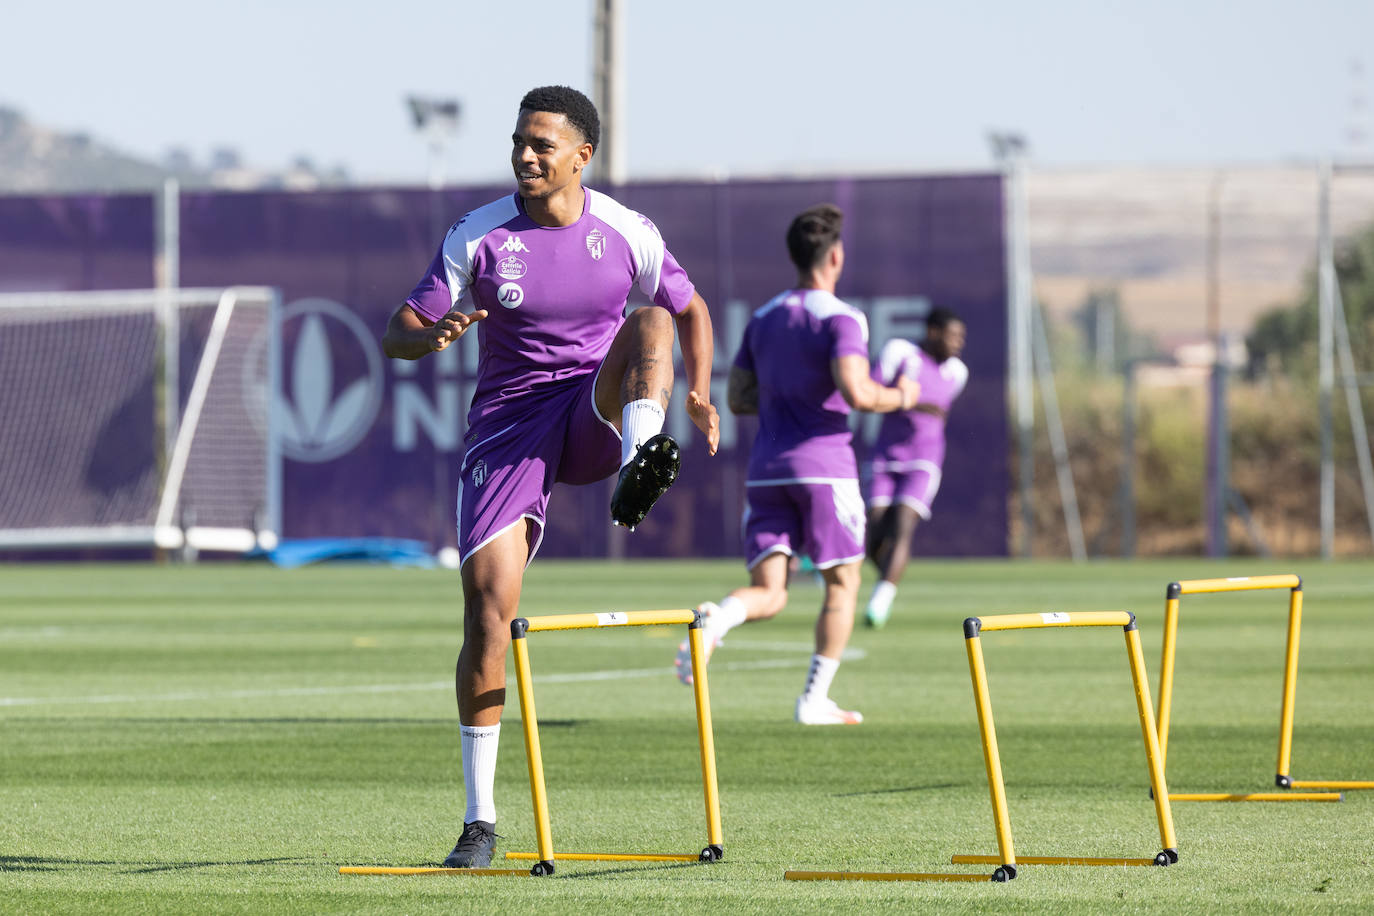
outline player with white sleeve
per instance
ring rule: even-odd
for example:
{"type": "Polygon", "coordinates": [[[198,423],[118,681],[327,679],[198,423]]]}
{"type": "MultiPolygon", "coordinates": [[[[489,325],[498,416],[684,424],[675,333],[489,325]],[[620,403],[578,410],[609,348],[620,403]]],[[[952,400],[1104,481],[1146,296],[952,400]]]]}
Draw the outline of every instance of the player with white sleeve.
{"type": "Polygon", "coordinates": [[[865,610],[865,622],[876,629],[886,623],[909,557],[911,541],[919,520],[931,518],[931,508],[940,485],[946,449],[945,426],[949,410],[966,385],[969,371],[960,358],[966,339],[966,325],[951,309],[936,307],[928,315],[926,337],[918,344],[896,337],[885,344],[873,369],[873,380],[886,385],[903,376],[919,383],[922,396],[913,409],[884,416],[867,468],[869,518],[866,552],[880,574],[865,610]]]}
{"type": "Polygon", "coordinates": [[[449,867],[483,867],[490,862],[496,841],[493,787],[501,716],[506,698],[506,658],[526,567],[540,545],[552,485],[599,482],[620,469],[610,511],[612,521],[633,529],[677,477],[679,446],[661,431],[673,381],[673,341],[677,331],[689,386],[685,408],[714,455],[719,442],[719,417],[708,399],[714,337],[706,305],[649,220],[581,183],[600,138],[599,114],[586,95],[564,86],[533,89],[522,98],[511,143],[516,192],[468,213],[452,226],[427,272],[389,322],[382,342],[387,356],[414,360],[447,347],[476,325],[480,339],[478,377],[468,415],[458,505],[464,628],[455,679],[467,804],[461,837],[443,864],[449,867]],[[636,285],[654,304],[625,315],[628,295],[636,285]]]}
{"type": "MultiPolygon", "coordinates": [[[[759,428],[751,450],[742,530],[750,585],[736,589],[719,602],[700,605],[706,616],[703,638],[708,658],[729,630],[741,623],[771,618],[786,606],[789,558],[802,552],[811,558],[823,579],[825,592],[815,631],[815,648],[804,689],[795,706],[794,719],[803,724],[858,724],[862,714],[840,708],[828,693],[852,630],[864,553],[864,513],[848,420],[851,410],[886,412],[908,409],[917,402],[919,387],[907,377],[889,388],[870,379],[867,321],[863,313],[834,296],[843,267],[842,212],[828,203],[803,211],[791,224],[785,240],[798,274],[797,284],[757,310],[748,324],[728,380],[728,404],[735,414],[758,414],[759,428]]],[[[676,656],[679,679],[691,684],[690,651],[684,643],[676,656]]]]}

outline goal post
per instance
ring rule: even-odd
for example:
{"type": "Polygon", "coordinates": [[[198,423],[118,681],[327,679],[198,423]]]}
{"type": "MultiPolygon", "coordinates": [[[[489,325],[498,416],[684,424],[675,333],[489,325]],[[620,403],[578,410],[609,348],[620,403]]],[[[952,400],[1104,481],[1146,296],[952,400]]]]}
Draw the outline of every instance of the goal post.
{"type": "Polygon", "coordinates": [[[266,287],[235,287],[0,294],[0,535],[0,552],[101,548],[150,548],[239,552],[275,545],[281,529],[281,453],[271,410],[277,388],[279,291],[266,287]]]}

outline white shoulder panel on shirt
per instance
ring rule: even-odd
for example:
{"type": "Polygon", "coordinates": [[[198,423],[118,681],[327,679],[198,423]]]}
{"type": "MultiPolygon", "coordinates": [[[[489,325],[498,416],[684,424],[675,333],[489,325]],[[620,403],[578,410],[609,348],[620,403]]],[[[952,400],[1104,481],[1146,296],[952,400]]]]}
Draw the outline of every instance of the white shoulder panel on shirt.
{"type": "Polygon", "coordinates": [[[883,346],[879,355],[879,363],[881,378],[888,384],[892,384],[902,367],[918,357],[918,347],[906,338],[895,337],[888,340],[883,346]]]}
{"type": "Polygon", "coordinates": [[[969,372],[966,364],[959,357],[951,357],[940,365],[940,371],[943,377],[956,381],[955,395],[961,392],[967,383],[969,372]]]}
{"type": "Polygon", "coordinates": [[[585,192],[590,196],[589,212],[603,221],[618,232],[626,241],[631,251],[636,277],[643,292],[652,297],[657,291],[664,258],[665,245],[658,231],[647,218],[606,195],[589,188],[585,192]]]}
{"type": "Polygon", "coordinates": [[[451,288],[455,274],[459,274],[465,285],[471,282],[473,258],[477,249],[485,235],[519,215],[519,210],[512,195],[508,195],[466,214],[449,229],[443,248],[445,261],[451,288]]]}

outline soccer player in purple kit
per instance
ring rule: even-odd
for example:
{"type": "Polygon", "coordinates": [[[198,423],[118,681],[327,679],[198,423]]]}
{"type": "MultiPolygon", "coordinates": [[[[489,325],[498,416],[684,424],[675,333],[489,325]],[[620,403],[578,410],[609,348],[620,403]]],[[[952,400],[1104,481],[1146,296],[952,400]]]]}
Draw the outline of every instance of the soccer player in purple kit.
{"type": "MultiPolygon", "coordinates": [[[[867,321],[864,314],[833,295],[844,265],[841,210],[826,203],[805,210],[792,221],[786,236],[788,251],[798,273],[796,287],[779,294],[753,314],[728,378],[728,405],[735,414],[758,414],[759,428],[751,451],[742,531],[750,585],[736,589],[718,603],[705,602],[704,645],[710,654],[729,630],[742,623],[773,617],[787,605],[788,563],[794,552],[807,554],[823,577],[825,592],[815,631],[815,646],[804,691],[795,704],[795,720],[803,724],[858,724],[862,714],[840,708],[827,694],[853,627],[864,549],[864,513],[848,420],[850,411],[888,412],[908,409],[916,403],[920,388],[904,376],[889,388],[870,379],[867,321]]],[[[680,680],[691,684],[690,652],[684,643],[675,659],[680,680]]]]}
{"type": "Polygon", "coordinates": [[[920,384],[921,396],[914,409],[884,416],[868,465],[869,507],[867,554],[881,575],[865,608],[865,622],[876,629],[886,623],[910,554],[911,540],[919,520],[931,518],[931,507],[939,487],[946,448],[945,425],[949,409],[966,385],[969,371],[960,358],[966,339],[966,325],[952,310],[936,307],[928,314],[926,335],[919,345],[899,337],[886,342],[873,369],[874,381],[889,384],[898,377],[910,377],[920,384]]]}
{"type": "Polygon", "coordinates": [[[601,135],[598,113],[586,95],[565,86],[531,89],[521,100],[511,146],[516,192],[470,212],[451,227],[426,275],[390,319],[382,342],[392,358],[416,359],[445,348],[476,326],[480,337],[478,376],[467,422],[458,503],[464,629],[455,678],[467,805],[461,837],[443,864],[448,867],[483,867],[490,863],[496,840],[493,789],[511,622],[517,616],[524,571],[539,547],[552,483],[589,484],[620,471],[611,506],[612,521],[633,529],[678,475],[679,447],[662,429],[673,380],[673,334],[679,337],[689,388],[685,408],[713,455],[719,443],[719,416],[708,399],[714,337],[706,305],[649,220],[581,182],[601,135]],[[654,303],[624,315],[628,296],[635,285],[654,303]]]}

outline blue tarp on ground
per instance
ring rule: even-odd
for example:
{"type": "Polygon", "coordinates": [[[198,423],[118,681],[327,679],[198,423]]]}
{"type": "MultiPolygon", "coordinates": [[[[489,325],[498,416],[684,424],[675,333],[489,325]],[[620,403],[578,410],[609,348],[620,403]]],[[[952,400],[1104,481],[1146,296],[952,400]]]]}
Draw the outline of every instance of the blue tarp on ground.
{"type": "Polygon", "coordinates": [[[379,538],[319,538],[282,540],[273,550],[258,549],[248,554],[247,558],[265,558],[281,568],[292,568],[322,562],[342,562],[384,564],[400,566],[433,567],[438,563],[425,542],[409,539],[379,538]]]}

